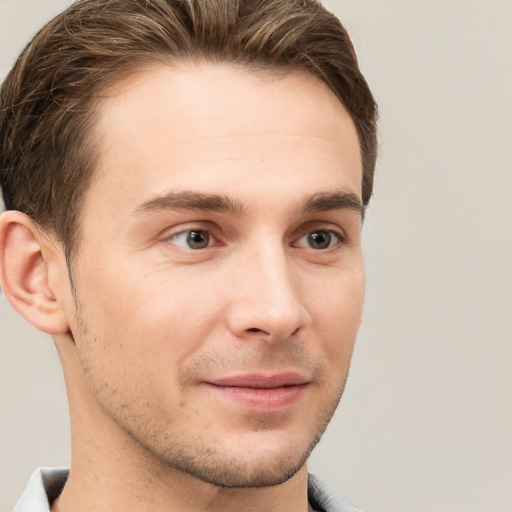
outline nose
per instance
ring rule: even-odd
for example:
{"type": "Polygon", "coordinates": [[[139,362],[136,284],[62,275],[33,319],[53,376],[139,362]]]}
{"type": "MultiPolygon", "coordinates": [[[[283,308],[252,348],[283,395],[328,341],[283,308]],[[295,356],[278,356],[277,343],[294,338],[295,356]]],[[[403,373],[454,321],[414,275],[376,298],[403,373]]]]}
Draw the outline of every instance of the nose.
{"type": "Polygon", "coordinates": [[[228,322],[229,330],[237,337],[243,339],[262,338],[269,342],[284,340],[295,334],[311,320],[310,316],[300,296],[299,283],[299,277],[281,244],[277,244],[273,248],[269,243],[266,247],[247,252],[237,266],[236,272],[232,272],[232,299],[228,313],[228,322]]]}

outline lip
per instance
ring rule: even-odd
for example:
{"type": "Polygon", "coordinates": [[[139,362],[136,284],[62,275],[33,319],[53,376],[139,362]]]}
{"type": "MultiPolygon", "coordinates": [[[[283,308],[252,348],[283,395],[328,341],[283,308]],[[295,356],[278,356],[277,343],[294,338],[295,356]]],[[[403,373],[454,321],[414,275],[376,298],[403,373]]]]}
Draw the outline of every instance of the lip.
{"type": "Polygon", "coordinates": [[[231,376],[215,379],[205,383],[214,394],[224,399],[230,401],[249,409],[261,412],[275,412],[289,407],[298,401],[309,383],[307,378],[295,371],[269,375],[259,374],[247,374],[231,376]]]}

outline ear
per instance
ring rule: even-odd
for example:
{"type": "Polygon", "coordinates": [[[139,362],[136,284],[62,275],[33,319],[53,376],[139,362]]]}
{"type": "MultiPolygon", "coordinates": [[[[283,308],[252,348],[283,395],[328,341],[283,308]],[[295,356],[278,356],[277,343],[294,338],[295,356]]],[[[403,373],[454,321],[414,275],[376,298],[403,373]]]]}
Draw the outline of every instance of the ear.
{"type": "Polygon", "coordinates": [[[20,314],[30,323],[38,329],[49,334],[61,334],[69,331],[69,326],[62,301],[58,300],[50,285],[49,278],[49,264],[59,265],[57,254],[58,249],[56,244],[52,244],[27,215],[17,211],[6,211],[0,217],[0,283],[6,296],[16,311],[20,314]]]}

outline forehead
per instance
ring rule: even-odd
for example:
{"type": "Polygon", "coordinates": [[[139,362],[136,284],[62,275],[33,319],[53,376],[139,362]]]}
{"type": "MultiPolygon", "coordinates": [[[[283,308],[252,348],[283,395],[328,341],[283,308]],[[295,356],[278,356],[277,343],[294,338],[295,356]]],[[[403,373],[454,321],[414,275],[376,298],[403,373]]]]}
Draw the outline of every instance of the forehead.
{"type": "Polygon", "coordinates": [[[324,83],[309,75],[295,72],[276,78],[227,65],[213,64],[184,64],[179,66],[154,66],[128,77],[109,89],[98,105],[96,133],[100,142],[98,168],[86,203],[108,193],[111,206],[116,211],[147,196],[172,188],[191,189],[208,187],[213,191],[226,193],[226,186],[238,194],[245,188],[253,188],[263,182],[268,189],[290,190],[304,175],[312,188],[325,187],[328,179],[340,178],[343,183],[333,183],[332,188],[349,187],[360,196],[361,162],[358,138],[352,120],[340,102],[324,83]]]}

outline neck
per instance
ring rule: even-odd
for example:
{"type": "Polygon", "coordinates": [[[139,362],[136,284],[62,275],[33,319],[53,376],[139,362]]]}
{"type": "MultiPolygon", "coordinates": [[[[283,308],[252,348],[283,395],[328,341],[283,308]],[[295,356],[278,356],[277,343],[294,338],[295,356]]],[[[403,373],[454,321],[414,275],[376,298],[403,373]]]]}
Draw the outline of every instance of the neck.
{"type": "Polygon", "coordinates": [[[132,468],[124,467],[121,471],[111,470],[93,463],[87,470],[79,465],[74,465],[67,482],[62,493],[52,505],[52,512],[83,512],[93,510],[97,512],[105,512],[113,510],[123,510],[123,512],[222,512],[259,512],[263,510],[270,512],[305,512],[309,510],[307,495],[307,472],[305,466],[293,477],[282,485],[264,488],[242,488],[232,489],[216,487],[187,475],[173,474],[132,474],[132,468]]]}

